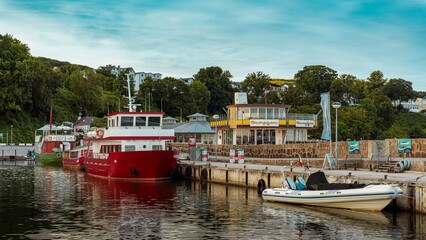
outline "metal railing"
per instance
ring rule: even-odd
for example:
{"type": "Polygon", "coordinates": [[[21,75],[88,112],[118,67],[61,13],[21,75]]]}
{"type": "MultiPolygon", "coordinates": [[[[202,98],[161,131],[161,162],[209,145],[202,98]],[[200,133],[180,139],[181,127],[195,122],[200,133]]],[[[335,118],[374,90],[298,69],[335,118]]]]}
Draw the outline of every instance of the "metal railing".
{"type": "Polygon", "coordinates": [[[314,114],[303,114],[293,113],[289,113],[287,117],[288,120],[308,120],[317,121],[317,116],[314,114]]]}
{"type": "Polygon", "coordinates": [[[397,151],[397,149],[393,151],[388,154],[382,154],[385,153],[387,149],[394,148],[396,147],[391,145],[387,147],[380,151],[376,154],[372,155],[370,161],[370,171],[374,170],[373,169],[373,163],[375,158],[376,160],[376,165],[378,169],[380,165],[383,162],[387,162],[390,161],[390,158],[393,153],[397,151]],[[379,157],[382,156],[384,157],[382,158],[379,157]],[[385,160],[383,161],[382,159],[383,159],[385,160]]]}

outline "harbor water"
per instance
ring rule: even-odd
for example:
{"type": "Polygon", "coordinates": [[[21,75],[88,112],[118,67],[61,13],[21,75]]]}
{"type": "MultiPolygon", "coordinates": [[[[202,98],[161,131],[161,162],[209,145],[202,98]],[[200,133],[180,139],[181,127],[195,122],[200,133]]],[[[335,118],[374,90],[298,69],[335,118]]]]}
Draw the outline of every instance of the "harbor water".
{"type": "Polygon", "coordinates": [[[264,202],[255,189],[194,181],[163,182],[157,183],[114,181],[89,176],[82,172],[59,168],[30,166],[16,166],[0,165],[0,237],[7,239],[422,239],[426,237],[426,215],[401,212],[393,212],[388,210],[378,213],[292,205],[264,202]]]}

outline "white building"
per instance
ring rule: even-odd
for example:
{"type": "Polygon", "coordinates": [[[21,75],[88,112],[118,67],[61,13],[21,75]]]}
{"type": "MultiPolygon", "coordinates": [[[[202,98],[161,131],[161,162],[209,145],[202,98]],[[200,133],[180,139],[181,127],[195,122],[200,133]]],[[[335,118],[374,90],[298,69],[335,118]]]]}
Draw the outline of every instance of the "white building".
{"type": "Polygon", "coordinates": [[[142,72],[137,72],[135,75],[135,90],[138,91],[139,91],[139,87],[141,83],[143,83],[146,78],[146,77],[150,76],[153,79],[162,79],[162,74],[160,73],[142,72]]]}

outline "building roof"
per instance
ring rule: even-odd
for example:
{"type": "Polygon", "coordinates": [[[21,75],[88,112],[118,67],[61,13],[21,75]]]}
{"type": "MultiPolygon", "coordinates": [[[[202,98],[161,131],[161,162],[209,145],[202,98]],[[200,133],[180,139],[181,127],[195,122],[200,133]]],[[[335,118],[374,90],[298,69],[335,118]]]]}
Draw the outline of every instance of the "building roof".
{"type": "Polygon", "coordinates": [[[170,117],[166,117],[162,119],[164,120],[176,120],[178,119],[168,116],[170,117]]]}
{"type": "Polygon", "coordinates": [[[173,129],[175,130],[175,134],[185,134],[189,133],[194,134],[213,134],[216,132],[210,128],[210,123],[206,121],[195,121],[193,122],[189,122],[173,124],[174,125],[163,126],[164,129],[173,129]]]}
{"type": "Polygon", "coordinates": [[[187,116],[189,117],[207,117],[209,116],[200,113],[196,113],[194,114],[187,116]]]}
{"type": "Polygon", "coordinates": [[[94,119],[94,117],[81,117],[80,119],[75,122],[74,123],[74,127],[81,126],[90,125],[90,124],[94,119]]]}

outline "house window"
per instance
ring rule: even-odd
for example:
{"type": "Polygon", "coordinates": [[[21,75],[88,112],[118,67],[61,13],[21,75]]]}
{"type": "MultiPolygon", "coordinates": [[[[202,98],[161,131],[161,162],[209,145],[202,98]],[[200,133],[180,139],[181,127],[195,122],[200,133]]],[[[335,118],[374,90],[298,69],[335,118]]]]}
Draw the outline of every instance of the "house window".
{"type": "Polygon", "coordinates": [[[133,126],[133,117],[121,117],[121,126],[133,126]]]}
{"type": "Polygon", "coordinates": [[[146,117],[136,117],[136,126],[146,126],[146,117]]]}
{"type": "Polygon", "coordinates": [[[273,110],[274,109],[270,108],[265,109],[267,110],[267,119],[273,119],[273,110]]]}
{"type": "Polygon", "coordinates": [[[259,118],[258,109],[259,108],[251,108],[251,114],[250,118],[253,119],[257,119],[259,118]]]}
{"type": "Polygon", "coordinates": [[[264,108],[259,108],[259,119],[266,119],[266,109],[264,108]]]}

